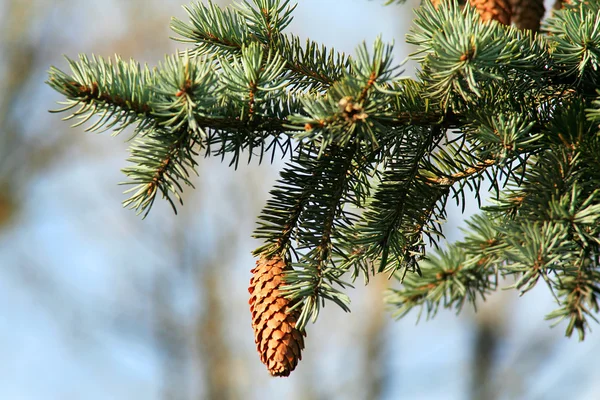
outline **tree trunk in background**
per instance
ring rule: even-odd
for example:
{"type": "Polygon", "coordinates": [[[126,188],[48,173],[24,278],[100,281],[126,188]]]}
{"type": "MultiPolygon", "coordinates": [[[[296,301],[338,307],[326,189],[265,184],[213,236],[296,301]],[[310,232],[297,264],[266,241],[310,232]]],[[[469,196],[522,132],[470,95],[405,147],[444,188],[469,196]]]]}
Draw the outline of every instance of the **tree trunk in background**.
{"type": "Polygon", "coordinates": [[[216,263],[209,263],[197,278],[197,285],[201,301],[204,306],[204,311],[199,318],[196,338],[197,342],[198,360],[203,364],[204,378],[204,394],[199,399],[229,400],[235,398],[235,388],[231,377],[234,373],[231,363],[231,354],[227,341],[222,298],[224,291],[220,284],[219,269],[216,263]]]}
{"type": "Polygon", "coordinates": [[[385,356],[386,352],[386,327],[390,318],[385,312],[385,308],[383,300],[383,293],[387,285],[387,281],[386,276],[379,275],[374,277],[367,288],[367,296],[365,318],[365,323],[363,327],[363,344],[365,347],[364,362],[362,365],[363,372],[358,374],[364,379],[361,383],[365,394],[369,399],[381,399],[386,380],[388,375],[387,371],[388,367],[385,356]]]}
{"type": "Polygon", "coordinates": [[[162,381],[159,398],[166,400],[187,400],[189,387],[187,366],[189,351],[187,341],[187,334],[185,325],[180,322],[180,318],[173,307],[174,292],[172,288],[177,286],[173,284],[173,272],[180,272],[176,269],[167,273],[156,272],[155,277],[155,284],[152,299],[153,303],[156,345],[161,362],[162,370],[162,381]]]}
{"type": "Polygon", "coordinates": [[[475,331],[475,337],[473,341],[472,354],[471,392],[470,397],[473,400],[493,400],[499,398],[501,393],[500,387],[494,371],[496,364],[498,348],[502,339],[508,330],[507,323],[507,315],[506,310],[512,307],[507,292],[500,292],[491,296],[484,302],[478,303],[478,312],[474,315],[475,331]]]}
{"type": "Polygon", "coordinates": [[[476,324],[475,331],[476,329],[475,339],[473,343],[473,371],[471,385],[471,400],[493,400],[497,398],[497,394],[492,383],[492,371],[494,364],[495,354],[498,346],[499,338],[497,324],[489,319],[482,318],[478,318],[476,324]]]}
{"type": "Polygon", "coordinates": [[[35,50],[33,44],[20,40],[29,29],[29,25],[22,22],[33,18],[38,7],[31,7],[31,0],[9,2],[3,18],[5,22],[0,32],[2,36],[0,48],[2,54],[3,70],[0,81],[0,220],[0,228],[10,220],[19,203],[16,198],[18,185],[15,181],[20,174],[15,174],[22,163],[17,161],[14,153],[22,152],[23,148],[21,141],[23,136],[20,127],[12,117],[13,108],[20,95],[22,89],[31,78],[33,70],[35,50]]]}

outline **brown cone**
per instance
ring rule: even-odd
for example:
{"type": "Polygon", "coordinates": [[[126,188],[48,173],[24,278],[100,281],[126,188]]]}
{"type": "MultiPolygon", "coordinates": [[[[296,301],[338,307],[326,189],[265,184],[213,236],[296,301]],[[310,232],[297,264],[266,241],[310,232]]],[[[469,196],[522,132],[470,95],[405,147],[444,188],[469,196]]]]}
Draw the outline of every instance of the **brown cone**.
{"type": "Polygon", "coordinates": [[[535,31],[539,31],[541,21],[545,13],[544,0],[510,0],[512,11],[512,22],[520,29],[529,29],[535,31]]]}
{"type": "Polygon", "coordinates": [[[553,7],[556,10],[558,10],[562,8],[565,3],[568,4],[572,3],[571,2],[570,0],[556,0],[553,7]]]}
{"type": "Polygon", "coordinates": [[[477,8],[483,21],[494,20],[506,25],[510,25],[511,21],[511,10],[510,6],[506,0],[469,0],[470,4],[477,8]]]}
{"type": "Polygon", "coordinates": [[[250,282],[249,291],[251,295],[249,302],[252,316],[252,324],[255,334],[255,342],[262,361],[273,376],[288,376],[295,368],[301,357],[301,352],[304,347],[304,336],[295,326],[299,315],[299,310],[289,311],[290,302],[282,296],[279,288],[284,284],[283,277],[283,272],[286,268],[286,263],[280,256],[276,255],[269,258],[262,256],[256,263],[256,267],[252,270],[253,276],[250,282]]]}

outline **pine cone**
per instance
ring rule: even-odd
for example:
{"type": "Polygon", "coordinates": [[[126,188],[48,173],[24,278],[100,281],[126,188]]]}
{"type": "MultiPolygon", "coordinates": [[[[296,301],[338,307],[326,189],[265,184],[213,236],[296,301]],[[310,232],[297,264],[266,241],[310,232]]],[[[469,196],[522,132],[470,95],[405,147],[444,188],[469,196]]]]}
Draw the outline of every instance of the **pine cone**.
{"type": "Polygon", "coordinates": [[[553,9],[558,10],[560,10],[563,6],[566,2],[566,4],[570,4],[572,2],[569,0],[556,0],[554,4],[553,9]]]}
{"type": "Polygon", "coordinates": [[[253,275],[250,282],[249,291],[251,295],[249,302],[252,316],[252,324],[255,334],[255,341],[261,360],[267,367],[272,376],[288,376],[295,368],[301,357],[301,352],[304,347],[304,336],[295,326],[299,315],[299,310],[289,311],[290,302],[282,296],[279,288],[284,284],[283,277],[283,272],[286,268],[286,262],[279,256],[275,255],[269,258],[263,256],[257,261],[256,266],[252,271],[253,275]]]}
{"type": "Polygon", "coordinates": [[[483,21],[491,20],[495,20],[501,23],[506,25],[510,25],[511,21],[511,9],[509,5],[506,0],[469,0],[470,4],[477,8],[483,21]]]}
{"type": "Polygon", "coordinates": [[[520,29],[529,29],[535,31],[539,31],[541,21],[545,13],[544,0],[510,0],[512,11],[512,22],[520,29]]]}

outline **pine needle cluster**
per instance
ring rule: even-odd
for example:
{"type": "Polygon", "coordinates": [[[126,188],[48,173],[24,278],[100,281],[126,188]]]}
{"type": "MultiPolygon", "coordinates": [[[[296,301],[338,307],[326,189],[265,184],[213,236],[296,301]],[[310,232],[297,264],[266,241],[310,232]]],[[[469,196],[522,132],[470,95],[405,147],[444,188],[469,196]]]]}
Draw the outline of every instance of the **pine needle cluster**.
{"type": "Polygon", "coordinates": [[[180,41],[190,46],[152,69],[132,61],[83,56],[70,61],[70,73],[51,68],[47,84],[65,96],[65,111],[88,131],[113,131],[115,135],[132,125],[129,165],[124,170],[129,197],[123,204],[146,216],[158,195],[168,200],[176,211],[184,186],[190,186],[200,156],[218,156],[232,166],[282,157],[288,160],[259,218],[255,236],[264,242],[254,253],[261,259],[286,264],[278,291],[290,302],[289,312],[294,312],[294,329],[303,332],[308,321],[315,321],[327,300],[349,311],[349,299],[344,290],[355,278],[383,272],[403,282],[385,298],[400,317],[417,307],[432,315],[441,307],[460,309],[466,303],[473,304],[497,288],[500,278],[513,277],[515,289],[524,294],[541,281],[554,293],[558,307],[547,318],[567,321],[566,332],[583,338],[597,312],[600,289],[600,27],[600,2],[571,0],[542,24],[540,33],[518,29],[484,17],[479,4],[462,6],[455,1],[426,2],[418,9],[407,41],[418,48],[410,57],[420,63],[417,79],[405,78],[392,58],[392,47],[378,39],[372,45],[360,44],[352,57],[284,32],[296,7],[287,0],[246,0],[224,10],[209,1],[186,6],[189,22],[174,19],[171,26],[180,41]],[[463,204],[472,192],[480,202],[485,195],[493,201],[469,221],[465,240],[426,254],[426,243],[439,243],[448,200],[463,204]]]}

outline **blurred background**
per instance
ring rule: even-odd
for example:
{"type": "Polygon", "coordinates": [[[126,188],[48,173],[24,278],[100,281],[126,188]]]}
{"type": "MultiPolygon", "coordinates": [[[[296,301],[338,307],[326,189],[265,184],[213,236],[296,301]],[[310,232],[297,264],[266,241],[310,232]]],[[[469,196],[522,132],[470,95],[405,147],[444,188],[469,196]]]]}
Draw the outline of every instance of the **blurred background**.
{"type": "MultiPolygon", "coordinates": [[[[170,39],[169,17],[186,18],[180,0],[0,0],[0,358],[0,399],[148,399],[153,400],[244,399],[600,399],[600,381],[595,375],[600,366],[600,335],[595,331],[582,343],[563,337],[564,324],[552,329],[543,316],[554,308],[553,299],[543,284],[520,299],[512,290],[493,295],[476,313],[466,309],[460,316],[444,310],[433,320],[416,323],[416,313],[394,322],[382,302],[382,292],[391,282],[379,279],[350,291],[353,312],[347,315],[331,303],[315,325],[310,325],[302,362],[289,379],[271,378],[257,356],[249,318],[247,287],[254,261],[250,253],[259,243],[250,238],[254,223],[282,164],[241,166],[236,172],[212,158],[201,161],[195,190],[186,190],[185,205],[175,217],[166,203],[158,201],[146,221],[120,206],[123,188],[118,185],[127,155],[124,137],[84,133],[82,127],[74,129],[46,110],[59,108],[60,96],[43,83],[50,65],[68,69],[62,54],[75,58],[80,51],[109,57],[115,53],[154,65],[181,46],[170,39]]],[[[351,0],[301,0],[290,31],[349,53],[362,41],[373,42],[377,35],[396,43],[396,60],[399,64],[411,50],[402,44],[412,17],[411,5],[383,7],[383,1],[351,0]]],[[[455,206],[450,210],[446,232],[449,240],[459,239],[463,216],[455,206]]],[[[406,64],[407,75],[413,73],[414,64],[406,64]]],[[[472,203],[466,213],[476,211],[472,203]]]]}

